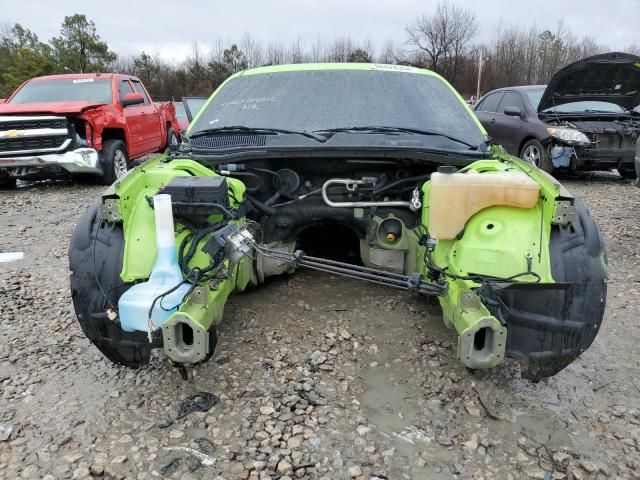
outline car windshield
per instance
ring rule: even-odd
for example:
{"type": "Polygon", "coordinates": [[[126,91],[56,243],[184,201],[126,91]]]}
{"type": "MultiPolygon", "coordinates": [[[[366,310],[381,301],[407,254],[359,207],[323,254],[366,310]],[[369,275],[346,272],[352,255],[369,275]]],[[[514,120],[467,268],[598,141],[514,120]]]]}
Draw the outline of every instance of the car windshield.
{"type": "Polygon", "coordinates": [[[578,101],[576,102],[567,103],[552,107],[544,110],[544,112],[556,112],[560,113],[579,112],[595,112],[618,113],[626,111],[623,108],[616,104],[608,102],[596,101],[578,101]]]}
{"type": "Polygon", "coordinates": [[[543,94],[546,88],[538,88],[534,89],[532,88],[530,89],[525,89],[524,91],[531,105],[535,109],[537,109],[543,94]]]}
{"type": "Polygon", "coordinates": [[[177,118],[187,118],[187,116],[184,105],[182,102],[174,102],[175,110],[177,118]]]}
{"type": "Polygon", "coordinates": [[[188,108],[192,118],[195,116],[205,103],[207,100],[207,98],[201,97],[183,97],[184,103],[187,109],[188,108]]]}
{"type": "MultiPolygon", "coordinates": [[[[310,132],[337,129],[353,129],[372,126],[419,130],[441,133],[474,145],[482,144],[486,139],[466,107],[449,87],[437,77],[416,72],[393,72],[377,70],[313,70],[243,75],[230,80],[201,112],[189,132],[190,136],[209,129],[236,126],[310,132]]],[[[437,144],[439,148],[461,149],[460,143],[437,136],[424,135],[415,141],[429,145],[437,144]]],[[[354,130],[344,135],[363,135],[354,130]]],[[[342,135],[337,133],[333,142],[342,135]]],[[[304,137],[298,136],[299,141],[304,141],[304,137]]]]}
{"type": "Polygon", "coordinates": [[[112,94],[111,79],[103,78],[63,78],[59,79],[37,80],[30,81],[25,85],[10,99],[9,103],[14,104],[19,104],[48,102],[75,101],[102,103],[111,103],[112,99],[112,94]]]}

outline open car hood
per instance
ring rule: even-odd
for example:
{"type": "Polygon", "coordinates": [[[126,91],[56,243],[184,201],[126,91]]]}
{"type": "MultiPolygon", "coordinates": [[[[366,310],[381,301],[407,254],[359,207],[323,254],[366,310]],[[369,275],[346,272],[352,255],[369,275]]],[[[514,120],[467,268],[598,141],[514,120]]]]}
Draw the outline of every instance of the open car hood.
{"type": "Polygon", "coordinates": [[[61,102],[48,102],[34,103],[14,104],[8,103],[4,104],[0,104],[0,115],[11,114],[35,114],[39,113],[62,114],[78,114],[88,109],[105,103],[99,103],[83,101],[63,101],[61,102]]]}
{"type": "Polygon", "coordinates": [[[556,73],[549,83],[539,103],[538,112],[559,105],[579,101],[600,101],[614,103],[627,110],[631,110],[640,104],[640,57],[629,54],[617,52],[611,52],[586,58],[565,67],[556,73]]]}

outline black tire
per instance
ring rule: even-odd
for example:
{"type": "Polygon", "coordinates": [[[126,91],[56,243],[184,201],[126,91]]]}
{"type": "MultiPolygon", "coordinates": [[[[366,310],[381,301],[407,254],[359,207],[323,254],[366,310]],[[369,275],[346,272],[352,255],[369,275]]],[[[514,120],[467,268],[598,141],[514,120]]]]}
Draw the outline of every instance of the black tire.
{"type": "Polygon", "coordinates": [[[100,160],[102,172],[102,183],[106,185],[110,185],[125,174],[129,167],[129,162],[126,145],[123,141],[116,139],[111,139],[104,142],[103,147],[100,153],[100,160]]]}
{"type": "Polygon", "coordinates": [[[547,173],[551,173],[554,168],[546,148],[536,139],[531,139],[524,144],[520,152],[520,158],[528,162],[533,164],[547,173]]]}
{"type": "Polygon", "coordinates": [[[625,179],[635,179],[636,177],[636,172],[634,168],[633,167],[631,168],[618,168],[617,170],[620,176],[625,179]]]}
{"type": "Polygon", "coordinates": [[[0,176],[0,190],[11,190],[15,189],[17,185],[17,181],[15,178],[7,176],[0,176]]]}
{"type": "Polygon", "coordinates": [[[124,248],[124,238],[121,224],[108,225],[101,221],[99,213],[99,203],[95,202],[87,211],[79,222],[74,232],[69,248],[70,283],[73,305],[82,330],[92,343],[112,362],[132,368],[139,368],[149,362],[151,349],[162,347],[161,337],[154,339],[154,344],[149,343],[147,334],[143,332],[127,332],[122,329],[118,320],[110,320],[107,315],[107,310],[116,306],[120,296],[133,284],[124,284],[120,278],[124,248]]]}
{"type": "Polygon", "coordinates": [[[167,132],[167,136],[165,148],[171,148],[169,147],[173,144],[177,144],[176,145],[180,143],[179,137],[176,133],[172,128],[168,128],[167,132]]]}

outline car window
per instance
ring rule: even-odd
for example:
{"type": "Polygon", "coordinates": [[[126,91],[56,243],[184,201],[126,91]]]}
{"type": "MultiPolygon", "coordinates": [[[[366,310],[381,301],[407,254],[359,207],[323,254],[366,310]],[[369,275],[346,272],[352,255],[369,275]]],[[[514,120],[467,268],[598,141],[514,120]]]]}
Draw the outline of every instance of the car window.
{"type": "Polygon", "coordinates": [[[141,93],[144,97],[145,100],[144,105],[148,105],[150,102],[145,90],[143,87],[141,82],[137,80],[131,80],[135,90],[137,93],[141,93]]]}
{"type": "MultiPolygon", "coordinates": [[[[426,130],[445,133],[475,145],[484,143],[484,137],[474,118],[453,91],[438,77],[418,73],[390,72],[374,70],[310,70],[306,71],[276,72],[235,77],[226,83],[200,112],[190,131],[190,136],[203,130],[228,126],[265,127],[302,131],[317,131],[326,129],[380,126],[426,130]]],[[[420,141],[431,144],[452,143],[437,136],[423,136],[420,141]]]]}
{"type": "Polygon", "coordinates": [[[186,111],[187,118],[191,121],[206,102],[208,98],[202,97],[183,97],[183,100],[186,111]]]}
{"type": "Polygon", "coordinates": [[[180,119],[187,119],[187,114],[183,102],[173,102],[175,107],[176,117],[180,119]]]}
{"type": "Polygon", "coordinates": [[[497,112],[500,101],[503,95],[503,92],[497,92],[487,96],[482,102],[476,110],[482,111],[489,112],[497,112]]]}
{"type": "Polygon", "coordinates": [[[618,105],[613,103],[600,101],[577,101],[559,105],[545,109],[544,112],[551,112],[553,111],[561,113],[576,112],[596,112],[615,113],[624,112],[624,109],[618,105]]]}
{"type": "Polygon", "coordinates": [[[111,103],[112,99],[112,80],[109,78],[76,78],[38,79],[31,80],[15,93],[13,97],[8,102],[12,104],[21,104],[41,102],[51,102],[72,101],[96,103],[111,103]]]}
{"type": "Polygon", "coordinates": [[[524,90],[526,94],[532,107],[537,110],[539,104],[543,94],[546,88],[534,88],[524,90]]]}
{"type": "Polygon", "coordinates": [[[498,111],[502,114],[507,107],[518,107],[522,113],[523,112],[526,111],[521,97],[519,93],[515,92],[505,92],[504,96],[503,96],[499,106],[498,111]]]}
{"type": "Polygon", "coordinates": [[[127,94],[131,93],[135,93],[133,88],[129,81],[127,80],[120,80],[118,83],[118,89],[120,101],[122,101],[127,94]]]}

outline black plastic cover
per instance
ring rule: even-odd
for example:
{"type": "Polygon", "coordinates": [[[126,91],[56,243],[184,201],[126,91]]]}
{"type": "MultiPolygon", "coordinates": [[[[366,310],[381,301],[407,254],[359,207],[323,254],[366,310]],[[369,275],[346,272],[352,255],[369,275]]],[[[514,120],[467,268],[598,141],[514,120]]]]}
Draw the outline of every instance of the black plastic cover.
{"type": "Polygon", "coordinates": [[[228,212],[229,208],[229,195],[226,177],[220,176],[180,176],[174,178],[158,192],[171,195],[173,211],[175,216],[184,218],[199,224],[205,223],[209,215],[228,212]]]}
{"type": "Polygon", "coordinates": [[[100,221],[99,203],[94,203],[82,217],[75,230],[69,248],[69,259],[71,291],[74,308],[82,330],[92,343],[112,362],[134,368],[139,368],[149,362],[151,350],[162,346],[162,337],[149,344],[146,332],[127,332],[122,330],[118,319],[111,320],[106,313],[108,309],[116,310],[119,297],[133,284],[123,283],[120,278],[124,248],[122,224],[118,223],[108,224],[100,221]]]}
{"type": "Polygon", "coordinates": [[[582,202],[575,200],[578,221],[569,226],[557,227],[552,231],[549,247],[550,251],[552,274],[557,283],[549,284],[517,283],[492,283],[484,286],[478,291],[488,309],[508,327],[507,356],[520,360],[522,376],[527,379],[536,380],[554,375],[567,366],[589,347],[600,329],[604,314],[606,299],[606,257],[603,240],[593,220],[582,202]]]}
{"type": "Polygon", "coordinates": [[[226,177],[222,176],[179,176],[172,179],[167,185],[162,188],[160,193],[171,194],[173,204],[186,203],[207,203],[216,204],[229,208],[228,189],[226,177]]]}

